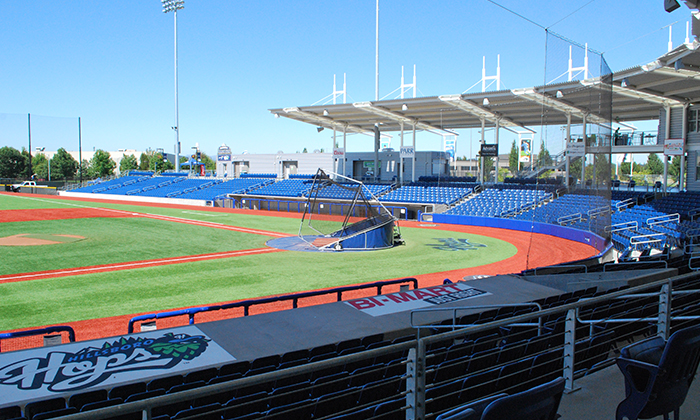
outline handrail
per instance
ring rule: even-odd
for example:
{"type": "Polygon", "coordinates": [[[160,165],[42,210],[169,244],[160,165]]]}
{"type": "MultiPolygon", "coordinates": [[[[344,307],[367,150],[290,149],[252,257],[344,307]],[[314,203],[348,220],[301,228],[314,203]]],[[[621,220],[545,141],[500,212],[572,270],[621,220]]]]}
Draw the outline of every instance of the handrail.
{"type": "Polygon", "coordinates": [[[293,308],[297,308],[299,299],[323,295],[336,293],[338,302],[342,300],[342,292],[360,290],[375,287],[377,288],[377,295],[381,294],[381,291],[384,286],[412,282],[414,289],[418,288],[418,281],[414,278],[404,278],[351,286],[346,286],[323,290],[297,293],[280,296],[252,299],[211,306],[189,308],[181,310],[164,312],[152,314],[146,314],[133,317],[128,321],[128,334],[134,333],[134,323],[154,319],[160,319],[178,316],[188,315],[190,325],[194,324],[194,317],[197,313],[230,309],[240,307],[244,307],[244,316],[248,316],[250,306],[293,300],[293,308]]]}
{"type": "Polygon", "coordinates": [[[628,230],[632,229],[637,230],[639,226],[638,221],[634,220],[635,221],[630,221],[618,223],[610,226],[607,226],[604,228],[605,232],[615,232],[623,230],[628,230]]]}
{"type": "Polygon", "coordinates": [[[64,332],[68,332],[68,337],[70,342],[75,342],[76,338],[74,329],[69,326],[51,326],[42,328],[20,331],[5,333],[0,333],[0,340],[7,339],[40,335],[64,332]]]}
{"type": "Polygon", "coordinates": [[[615,205],[618,211],[632,207],[637,204],[636,203],[636,198],[630,198],[623,200],[615,205]]]}
{"type": "Polygon", "coordinates": [[[534,270],[534,275],[538,274],[537,273],[537,270],[540,269],[545,270],[543,269],[555,270],[559,268],[565,269],[566,268],[579,268],[583,267],[585,269],[585,273],[588,273],[588,266],[584,264],[572,264],[570,265],[558,265],[554,266],[536,267],[534,270]]]}
{"type": "Polygon", "coordinates": [[[657,261],[653,261],[619,262],[615,263],[613,262],[604,264],[603,267],[603,272],[606,272],[606,267],[610,266],[631,265],[635,265],[646,264],[648,265],[664,263],[665,268],[668,268],[668,264],[667,261],[663,260],[655,260],[657,261]]]}
{"type": "Polygon", "coordinates": [[[578,212],[580,213],[569,214],[571,215],[562,216],[557,219],[557,223],[561,225],[563,223],[574,221],[582,221],[582,213],[578,212]]]}
{"type": "MultiPolygon", "coordinates": [[[[416,309],[410,312],[410,326],[417,329],[426,328],[452,328],[453,331],[457,327],[464,328],[464,326],[456,324],[457,319],[456,315],[458,311],[466,310],[487,309],[509,307],[536,307],[538,311],[542,311],[542,307],[539,303],[533,302],[524,302],[526,303],[506,304],[480,305],[459,307],[439,308],[416,309]],[[452,311],[452,325],[438,324],[432,324],[416,325],[414,322],[414,313],[425,313],[444,312],[446,311],[452,311]]],[[[542,327],[542,320],[540,317],[538,323],[514,324],[507,324],[514,326],[538,326],[538,332],[542,327]]]]}
{"type": "Polygon", "coordinates": [[[666,215],[649,218],[646,221],[649,226],[653,226],[659,224],[670,222],[674,222],[678,223],[680,220],[680,213],[674,213],[672,214],[668,214],[666,215]]]}
{"type": "Polygon", "coordinates": [[[662,238],[666,238],[666,235],[662,233],[656,233],[652,234],[643,234],[630,237],[630,244],[633,245],[662,242],[662,238]]]}

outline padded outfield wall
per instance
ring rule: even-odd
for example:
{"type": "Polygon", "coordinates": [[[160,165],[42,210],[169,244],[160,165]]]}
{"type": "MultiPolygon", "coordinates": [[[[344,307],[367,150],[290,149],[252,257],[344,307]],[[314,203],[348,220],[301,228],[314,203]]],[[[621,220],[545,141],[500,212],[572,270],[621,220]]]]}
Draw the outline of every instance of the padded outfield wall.
{"type": "Polygon", "coordinates": [[[612,243],[607,241],[600,236],[592,232],[556,225],[531,221],[462,215],[440,214],[433,214],[432,221],[438,223],[472,226],[500,228],[517,231],[535,233],[553,236],[589,245],[599,251],[598,257],[602,256],[612,248],[612,243]]]}

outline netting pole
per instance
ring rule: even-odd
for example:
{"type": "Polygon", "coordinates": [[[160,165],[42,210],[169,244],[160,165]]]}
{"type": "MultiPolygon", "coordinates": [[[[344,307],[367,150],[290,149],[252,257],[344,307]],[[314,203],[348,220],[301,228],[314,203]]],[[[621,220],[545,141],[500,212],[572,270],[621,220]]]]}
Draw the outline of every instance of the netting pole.
{"type": "Polygon", "coordinates": [[[412,143],[414,152],[411,159],[412,161],[412,182],[415,182],[415,172],[416,160],[415,156],[416,152],[416,127],[414,123],[413,128],[413,138],[412,143]]]}
{"type": "Polygon", "coordinates": [[[29,169],[28,174],[31,180],[32,174],[33,176],[32,163],[32,158],[31,137],[31,116],[28,112],[28,143],[29,165],[29,169]]]}
{"type": "Polygon", "coordinates": [[[587,126],[587,114],[583,113],[583,125],[582,130],[584,146],[584,154],[581,159],[582,159],[582,163],[581,184],[582,189],[585,185],[585,171],[586,157],[587,135],[586,124],[587,126]]]}

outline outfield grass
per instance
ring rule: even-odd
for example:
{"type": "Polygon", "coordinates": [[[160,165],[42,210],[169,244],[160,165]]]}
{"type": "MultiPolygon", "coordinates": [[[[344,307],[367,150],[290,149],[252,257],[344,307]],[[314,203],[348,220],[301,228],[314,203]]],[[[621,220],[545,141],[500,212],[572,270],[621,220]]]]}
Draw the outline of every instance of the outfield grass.
{"type": "MultiPolygon", "coordinates": [[[[334,253],[282,252],[86,275],[0,284],[0,331],[4,330],[120,315],[148,312],[270,295],[359,283],[472,267],[496,262],[514,255],[517,250],[507,242],[483,236],[438,230],[401,228],[407,245],[381,251],[334,253]],[[442,244],[436,238],[459,238],[487,246],[468,251],[448,251],[436,248],[442,244]]],[[[269,237],[142,218],[114,218],[12,223],[0,223],[0,236],[33,230],[75,234],[95,239],[65,244],[26,248],[1,247],[12,254],[13,263],[0,262],[0,272],[28,272],[60,268],[56,265],[81,266],[107,263],[114,259],[127,261],[262,247],[269,237]]],[[[299,220],[251,214],[240,214],[122,205],[96,205],[99,206],[210,221],[236,226],[290,233],[298,232],[299,220]]]]}

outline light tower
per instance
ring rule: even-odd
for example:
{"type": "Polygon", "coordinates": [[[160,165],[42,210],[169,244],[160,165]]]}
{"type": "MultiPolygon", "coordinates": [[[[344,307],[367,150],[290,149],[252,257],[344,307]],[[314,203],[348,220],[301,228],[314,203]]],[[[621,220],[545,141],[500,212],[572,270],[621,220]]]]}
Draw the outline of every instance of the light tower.
{"type": "Polygon", "coordinates": [[[174,12],[174,75],[175,97],[175,126],[172,127],[176,134],[175,155],[175,169],[178,173],[180,169],[180,164],[179,160],[180,154],[179,125],[178,89],[178,57],[177,38],[178,40],[177,31],[177,11],[184,8],[184,0],[161,0],[163,8],[163,13],[174,12]]]}

